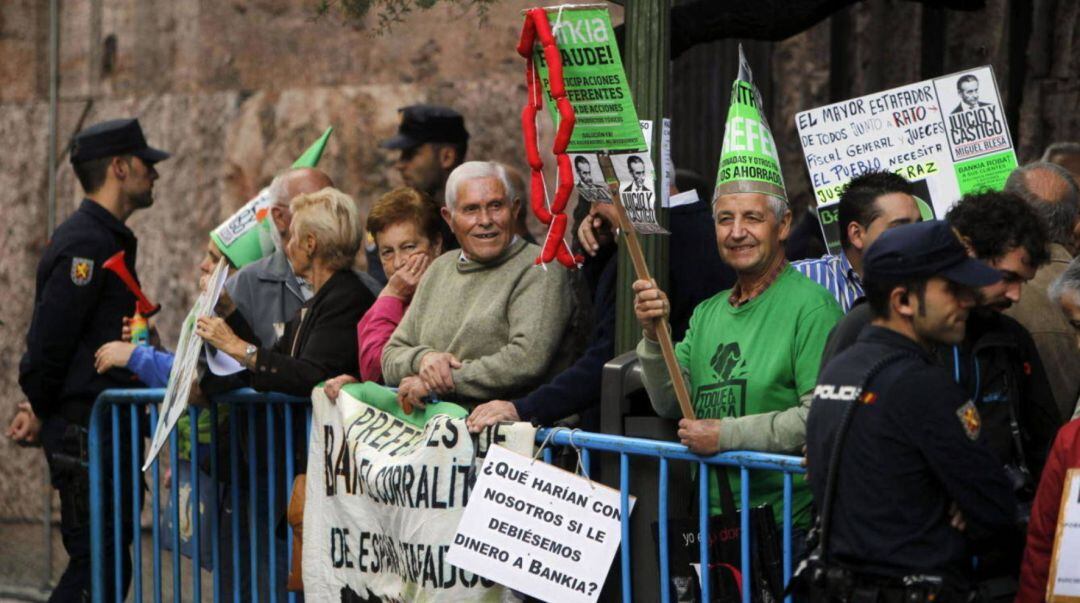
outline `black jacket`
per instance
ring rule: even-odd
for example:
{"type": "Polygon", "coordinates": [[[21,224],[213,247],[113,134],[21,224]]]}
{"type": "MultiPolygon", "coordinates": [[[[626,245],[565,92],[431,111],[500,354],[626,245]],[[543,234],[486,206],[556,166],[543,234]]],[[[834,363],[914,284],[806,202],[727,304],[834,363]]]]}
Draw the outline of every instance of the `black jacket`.
{"type": "MultiPolygon", "coordinates": [[[[313,388],[321,382],[342,374],[357,376],[358,360],[357,323],[374,302],[374,295],[351,270],[347,269],[335,273],[286,325],[282,337],[271,347],[259,347],[255,369],[251,371],[250,384],[255,390],[279,392],[299,396],[308,396],[313,388]]],[[[247,341],[259,343],[239,312],[234,312],[227,320],[239,337],[247,341]]]]}
{"type": "Polygon", "coordinates": [[[822,371],[807,420],[808,480],[820,512],[825,495],[829,462],[844,413],[852,403],[855,407],[841,449],[829,544],[831,558],[858,571],[895,577],[916,573],[940,574],[964,586],[971,581],[971,557],[976,544],[990,544],[1019,534],[1014,523],[1015,498],[999,462],[986,445],[986,427],[967,395],[924,349],[901,334],[876,326],[867,326],[853,345],[830,361],[822,371]],[[964,533],[950,526],[950,505],[954,502],[968,522],[964,533]],[[871,368],[896,352],[905,354],[884,367],[859,390],[871,368]]]}
{"type": "Polygon", "coordinates": [[[20,363],[19,382],[35,413],[43,420],[57,413],[69,421],[86,424],[94,399],[104,389],[142,386],[127,369],[113,369],[100,376],[94,368],[94,353],[103,344],[120,338],[123,318],[134,314],[136,299],[117,275],[101,266],[116,252],[123,250],[128,271],[138,280],[135,272],[137,241],[131,230],[98,203],[85,198],[78,209],[56,229],[38,265],[33,315],[26,337],[26,351],[20,363]]]}
{"type": "MultiPolygon", "coordinates": [[[[1062,422],[1041,359],[1030,335],[1017,321],[1000,313],[989,311],[976,311],[969,314],[964,343],[956,348],[942,345],[935,355],[939,364],[959,383],[968,397],[974,400],[982,417],[988,445],[1003,463],[1015,463],[1019,457],[1012,435],[1009,412],[1010,405],[1016,412],[1016,419],[1020,428],[1024,459],[1037,485],[1051,443],[1062,422]]],[[[830,334],[822,360],[823,368],[833,358],[852,345],[863,329],[872,319],[867,303],[860,303],[851,309],[830,334]]]]}

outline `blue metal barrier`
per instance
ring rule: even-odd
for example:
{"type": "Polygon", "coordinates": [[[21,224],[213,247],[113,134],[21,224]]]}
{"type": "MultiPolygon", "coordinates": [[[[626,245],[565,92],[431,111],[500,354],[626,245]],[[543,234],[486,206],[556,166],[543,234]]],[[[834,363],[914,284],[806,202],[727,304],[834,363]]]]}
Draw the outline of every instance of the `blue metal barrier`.
{"type": "MultiPolygon", "coordinates": [[[[275,507],[278,492],[288,495],[295,475],[295,446],[306,448],[307,440],[296,442],[294,412],[305,413],[304,434],[311,432],[310,400],[276,394],[262,394],[246,389],[214,397],[208,410],[190,407],[190,499],[194,509],[198,509],[200,488],[207,487],[213,493],[209,513],[213,574],[213,600],[223,600],[222,569],[231,569],[231,599],[242,600],[242,543],[249,552],[248,575],[250,601],[277,601],[277,588],[272,588],[260,598],[260,568],[267,568],[266,585],[273,584],[280,560],[290,567],[293,531],[289,527],[285,559],[278,560],[275,547],[276,516],[285,511],[275,507]],[[260,410],[264,415],[266,451],[276,451],[275,409],[283,412],[285,481],[277,476],[275,454],[258,455],[260,410]],[[208,447],[210,483],[200,484],[198,418],[201,412],[210,412],[212,428],[208,447]],[[227,560],[220,549],[219,496],[222,487],[228,488],[232,509],[228,534],[232,540],[227,560]],[[218,414],[227,407],[229,477],[223,486],[218,465],[218,414]],[[247,537],[241,542],[241,486],[247,481],[247,537]],[[266,527],[260,538],[258,492],[266,492],[266,527]],[[241,473],[241,434],[246,435],[247,480],[241,473]],[[259,480],[260,459],[266,460],[265,478],[259,480]]],[[[136,546],[132,547],[132,575],[135,602],[143,600],[141,529],[143,437],[149,437],[156,423],[164,389],[109,390],[100,394],[92,412],[89,429],[91,548],[94,602],[104,602],[110,571],[116,601],[123,600],[124,566],[120,554],[112,555],[112,568],[106,567],[105,546],[109,536],[116,554],[125,549],[123,523],[129,520],[136,546]],[[130,458],[123,460],[116,438],[130,437],[130,458]],[[122,470],[129,470],[133,486],[126,499],[121,484],[122,470]],[[112,535],[105,535],[107,510],[112,510],[112,535]],[[149,425],[143,425],[144,409],[149,409],[149,425]],[[130,432],[120,431],[124,419],[130,432]],[[106,481],[111,482],[111,492],[106,492],[106,481]]],[[[748,452],[728,452],[704,458],[675,443],[554,428],[537,432],[537,442],[579,449],[584,467],[589,467],[591,451],[620,454],[622,601],[632,601],[629,497],[631,456],[656,458],[659,463],[659,510],[658,515],[661,601],[669,602],[670,563],[668,551],[668,461],[695,462],[702,477],[711,465],[738,467],[741,481],[741,573],[750,577],[749,470],[783,472],[783,582],[788,583],[792,570],[792,475],[804,473],[800,457],[748,452]]],[[[180,554],[179,437],[174,429],[168,444],[171,471],[172,600],[181,600],[184,585],[180,554]]],[[[163,600],[160,470],[156,459],[151,467],[150,495],[154,522],[152,529],[152,595],[155,602],[163,600]]],[[[191,598],[201,601],[201,516],[197,510],[191,513],[191,598]]],[[[709,513],[702,512],[699,523],[702,601],[710,601],[709,560],[709,513]]],[[[709,510],[709,479],[699,479],[699,509],[709,510]]],[[[750,603],[750,585],[744,580],[742,602],[750,603]]],[[[544,461],[552,462],[551,447],[544,449],[544,461]]]]}
{"type": "MultiPolygon", "coordinates": [[[[621,592],[623,601],[632,602],[629,495],[630,487],[630,456],[658,458],[659,464],[659,493],[658,534],[660,557],[660,596],[663,603],[670,602],[670,567],[668,539],[668,462],[673,460],[697,463],[699,472],[699,532],[698,537],[700,558],[702,601],[710,601],[709,558],[709,512],[703,512],[709,508],[709,480],[704,478],[710,465],[737,467],[740,471],[741,572],[744,578],[741,595],[743,603],[750,603],[751,596],[749,585],[750,567],[750,495],[749,470],[779,471],[783,473],[783,524],[782,529],[783,581],[785,585],[790,581],[792,570],[792,503],[793,475],[805,473],[800,457],[741,451],[731,451],[705,457],[692,453],[685,446],[675,443],[584,432],[562,428],[538,430],[537,441],[580,449],[582,456],[582,464],[589,468],[589,451],[601,451],[620,455],[619,487],[621,496],[621,592]]],[[[547,448],[544,452],[545,461],[551,463],[551,451],[547,448]]],[[[789,596],[785,602],[792,603],[789,596]]]]}
{"type": "MultiPolygon", "coordinates": [[[[202,519],[199,512],[200,489],[208,488],[211,495],[209,509],[210,542],[214,600],[241,600],[241,586],[245,579],[250,585],[250,601],[278,601],[277,588],[270,588],[260,596],[260,578],[268,585],[275,584],[278,568],[287,570],[291,561],[293,529],[288,528],[284,559],[278,559],[276,531],[278,516],[284,511],[295,474],[295,452],[306,449],[307,439],[298,443],[292,434],[296,412],[304,413],[306,427],[310,428],[310,400],[277,394],[262,394],[248,388],[214,397],[209,408],[189,407],[190,501],[194,510],[191,514],[191,575],[186,583],[182,577],[180,523],[180,449],[177,429],[171,433],[167,447],[171,470],[171,507],[172,593],[163,593],[163,546],[160,522],[162,518],[159,462],[151,464],[149,489],[154,522],[152,528],[152,600],[181,600],[185,584],[190,584],[192,600],[202,600],[202,519]],[[219,524],[220,488],[227,487],[232,507],[229,535],[232,543],[229,559],[225,559],[219,543],[224,532],[219,524]],[[228,410],[228,480],[219,475],[218,417],[223,408],[228,410]],[[279,451],[275,421],[284,423],[284,480],[277,474],[275,451],[279,451]],[[199,444],[199,414],[210,413],[209,444],[199,444]],[[241,494],[248,496],[245,540],[241,541],[241,494]],[[241,454],[238,424],[246,418],[247,451],[241,454]],[[209,480],[200,480],[200,455],[209,454],[209,480]],[[231,593],[223,593],[222,575],[230,575],[231,593]],[[246,573],[240,564],[245,549],[250,559],[246,573]],[[265,509],[257,507],[264,495],[265,509]],[[247,482],[246,492],[241,492],[243,480],[247,482]],[[245,463],[246,479],[240,468],[245,463]],[[260,414],[266,419],[260,428],[260,414]]],[[[133,600],[143,601],[142,555],[140,518],[144,481],[141,469],[144,453],[143,438],[151,436],[165,391],[161,389],[107,390],[96,399],[89,424],[89,442],[92,587],[94,602],[105,602],[107,589],[119,602],[123,598],[124,570],[121,552],[129,545],[124,540],[124,523],[129,521],[135,545],[131,547],[133,600]],[[130,458],[122,458],[118,439],[130,437],[130,458]],[[122,471],[130,471],[130,493],[122,492],[122,471]],[[112,534],[106,534],[106,514],[111,512],[112,534]],[[111,540],[113,556],[105,558],[107,538],[111,540]],[[110,558],[113,567],[105,567],[110,558]]]]}

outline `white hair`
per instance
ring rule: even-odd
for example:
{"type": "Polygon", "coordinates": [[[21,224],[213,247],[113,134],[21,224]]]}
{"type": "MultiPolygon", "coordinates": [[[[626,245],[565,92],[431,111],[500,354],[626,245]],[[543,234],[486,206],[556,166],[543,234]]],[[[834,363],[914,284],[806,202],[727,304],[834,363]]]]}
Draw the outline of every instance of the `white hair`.
{"type": "MultiPolygon", "coordinates": [[[[752,193],[755,194],[761,194],[765,196],[767,200],[768,206],[774,214],[778,223],[782,222],[784,215],[790,209],[787,199],[764,193],[752,193]]],[[[715,194],[712,204],[712,209],[715,218],[716,209],[716,205],[722,196],[730,194],[743,194],[741,193],[731,193],[715,194]]]]}
{"type": "Polygon", "coordinates": [[[1074,259],[1068,266],[1065,271],[1050,284],[1047,291],[1050,301],[1055,304],[1059,304],[1064,295],[1068,295],[1076,297],[1080,297],[1080,259],[1074,259]]]}
{"type": "Polygon", "coordinates": [[[274,177],[268,188],[268,196],[272,206],[288,209],[291,198],[287,198],[288,191],[285,185],[285,177],[288,172],[284,172],[274,177]]]}
{"type": "Polygon", "coordinates": [[[504,189],[504,196],[509,201],[513,200],[515,191],[510,182],[505,167],[496,162],[488,161],[470,161],[461,164],[451,172],[447,180],[444,193],[446,206],[452,213],[456,205],[458,189],[464,182],[477,179],[494,178],[500,181],[504,189]]]}
{"type": "Polygon", "coordinates": [[[778,223],[782,221],[785,214],[789,210],[789,206],[787,200],[773,195],[767,195],[769,206],[775,214],[778,223]]]}

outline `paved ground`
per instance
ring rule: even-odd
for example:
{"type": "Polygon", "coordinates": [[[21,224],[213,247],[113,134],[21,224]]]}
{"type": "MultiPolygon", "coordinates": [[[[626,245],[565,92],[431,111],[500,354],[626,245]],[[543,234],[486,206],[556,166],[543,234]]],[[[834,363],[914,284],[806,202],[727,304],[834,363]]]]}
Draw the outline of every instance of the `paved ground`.
{"type": "MultiPolygon", "coordinates": [[[[46,551],[41,523],[0,523],[0,603],[35,601],[46,601],[47,595],[41,588],[45,578],[46,551]]],[[[51,542],[53,551],[50,578],[53,585],[65,567],[67,558],[62,546],[58,526],[53,526],[51,542]]],[[[143,548],[143,564],[144,600],[153,600],[152,591],[151,535],[145,530],[142,538],[143,548]]],[[[172,596],[172,560],[169,552],[163,552],[163,600],[172,601],[179,600],[172,596]]],[[[212,600],[212,578],[208,572],[202,572],[203,601],[212,600]]],[[[185,584],[191,584],[191,562],[185,558],[182,562],[181,574],[185,584]]],[[[185,592],[179,601],[192,601],[190,593],[185,592]]],[[[128,600],[134,600],[129,594],[128,600]]]]}

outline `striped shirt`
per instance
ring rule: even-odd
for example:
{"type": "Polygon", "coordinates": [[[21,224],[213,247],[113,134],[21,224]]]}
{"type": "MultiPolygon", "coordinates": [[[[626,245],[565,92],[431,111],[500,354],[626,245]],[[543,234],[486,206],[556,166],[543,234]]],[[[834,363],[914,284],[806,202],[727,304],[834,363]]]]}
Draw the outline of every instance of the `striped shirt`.
{"type": "Polygon", "coordinates": [[[810,259],[793,262],[792,267],[830,292],[840,305],[846,314],[858,299],[864,296],[864,292],[860,277],[854,270],[845,253],[841,251],[838,255],[827,254],[819,259],[810,259]]]}

